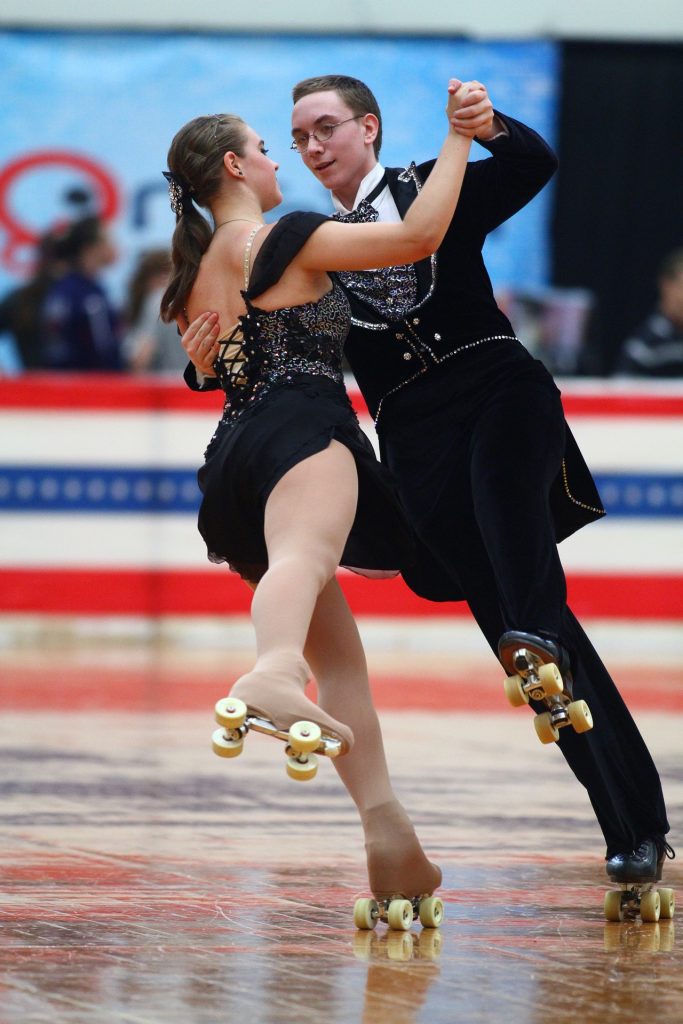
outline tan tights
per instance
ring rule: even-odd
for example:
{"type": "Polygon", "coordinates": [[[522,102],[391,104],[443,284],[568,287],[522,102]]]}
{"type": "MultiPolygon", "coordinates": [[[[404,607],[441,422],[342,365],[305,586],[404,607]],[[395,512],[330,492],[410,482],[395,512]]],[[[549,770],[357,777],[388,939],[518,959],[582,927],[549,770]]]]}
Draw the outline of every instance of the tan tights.
{"type": "Polygon", "coordinates": [[[253,670],[237,681],[231,691],[286,729],[298,718],[310,719],[343,740],[347,752],[333,763],[359,811],[365,834],[371,890],[378,896],[400,893],[408,897],[433,891],[440,883],[441,872],[427,861],[407,815],[395,797],[388,774],[380,728],[371,695],[365,658],[356,624],[334,576],[356,513],[358,477],[353,457],[346,447],[333,440],[327,449],[300,462],[279,481],[269,497],[265,512],[265,537],[270,565],[256,588],[252,604],[252,618],[256,633],[257,659],[253,670]],[[310,665],[319,687],[319,704],[312,703],[304,692],[310,665]]]}
{"type": "Polygon", "coordinates": [[[370,888],[376,897],[400,894],[409,897],[430,893],[441,883],[441,870],[427,860],[407,814],[397,799],[390,780],[379,722],[372,699],[365,656],[356,623],[337,581],[332,579],[319,597],[312,620],[305,652],[318,686],[320,704],[326,711],[350,725],[356,741],[350,753],[333,761],[338,774],[358,808],[364,830],[370,888]]]}

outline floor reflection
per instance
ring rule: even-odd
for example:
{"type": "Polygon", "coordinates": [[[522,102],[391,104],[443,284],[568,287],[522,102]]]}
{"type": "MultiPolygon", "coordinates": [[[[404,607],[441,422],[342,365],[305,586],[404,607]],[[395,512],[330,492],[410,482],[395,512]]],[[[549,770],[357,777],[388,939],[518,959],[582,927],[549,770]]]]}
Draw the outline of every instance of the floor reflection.
{"type": "MultiPolygon", "coordinates": [[[[285,778],[277,745],[265,740],[228,765],[210,754],[211,708],[183,696],[164,706],[164,673],[159,668],[142,701],[111,700],[96,708],[99,676],[93,668],[87,701],[81,677],[73,708],[61,690],[57,708],[49,705],[50,660],[44,660],[38,704],[12,685],[0,726],[0,874],[4,882],[0,916],[0,1024],[210,1024],[241,1019],[253,1024],[358,1024],[388,1020],[395,1024],[587,1024],[616,1020],[621,1024],[681,1024],[683,969],[675,919],[648,925],[638,920],[604,922],[604,851],[585,798],[554,749],[541,748],[523,714],[460,711],[458,701],[440,714],[381,710],[388,754],[398,789],[432,855],[443,867],[446,917],[441,929],[355,931],[353,901],[366,890],[360,831],[352,805],[329,764],[312,784],[298,785],[285,778]]],[[[682,714],[643,709],[637,718],[662,772],[672,823],[681,823],[683,806],[682,714]]],[[[667,864],[666,884],[683,888],[679,860],[667,864]]],[[[118,694],[115,661],[109,652],[104,686],[118,694]]],[[[178,696],[180,666],[172,665],[178,696]]]]}

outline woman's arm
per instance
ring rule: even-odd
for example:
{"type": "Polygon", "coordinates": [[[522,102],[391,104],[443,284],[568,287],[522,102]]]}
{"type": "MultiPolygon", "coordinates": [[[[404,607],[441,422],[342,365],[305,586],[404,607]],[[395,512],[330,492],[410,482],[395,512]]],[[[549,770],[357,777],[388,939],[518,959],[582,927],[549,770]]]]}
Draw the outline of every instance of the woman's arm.
{"type": "MultiPolygon", "coordinates": [[[[455,211],[470,151],[471,139],[457,132],[449,123],[449,130],[430,176],[406,214],[405,219],[399,223],[347,224],[332,221],[322,224],[311,236],[293,262],[306,271],[327,271],[368,269],[418,261],[434,253],[444,237],[455,211]]],[[[469,89],[452,80],[449,84],[449,96],[446,112],[448,119],[454,116],[469,89]]]]}

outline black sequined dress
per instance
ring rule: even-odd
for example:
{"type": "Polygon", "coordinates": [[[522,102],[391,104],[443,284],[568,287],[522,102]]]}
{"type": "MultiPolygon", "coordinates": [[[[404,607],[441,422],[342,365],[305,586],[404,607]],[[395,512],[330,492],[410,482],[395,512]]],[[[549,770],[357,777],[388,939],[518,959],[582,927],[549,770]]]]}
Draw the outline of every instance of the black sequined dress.
{"type": "Polygon", "coordinates": [[[273,311],[262,311],[250,301],[274,285],[313,231],[328,218],[314,213],[292,213],[282,218],[269,234],[255,260],[249,285],[243,294],[247,310],[231,337],[224,342],[215,368],[226,396],[223,415],[205,453],[205,462],[197,477],[203,495],[198,524],[212,562],[225,562],[247,579],[258,580],[268,564],[264,535],[264,512],[267,498],[281,477],[300,461],[327,448],[333,438],[351,450],[357,465],[359,489],[356,516],[340,563],[368,575],[393,576],[413,559],[413,541],[391,475],[376,459],[372,446],[360,426],[344,387],[341,358],[350,320],[348,301],[338,282],[317,301],[273,311]]]}

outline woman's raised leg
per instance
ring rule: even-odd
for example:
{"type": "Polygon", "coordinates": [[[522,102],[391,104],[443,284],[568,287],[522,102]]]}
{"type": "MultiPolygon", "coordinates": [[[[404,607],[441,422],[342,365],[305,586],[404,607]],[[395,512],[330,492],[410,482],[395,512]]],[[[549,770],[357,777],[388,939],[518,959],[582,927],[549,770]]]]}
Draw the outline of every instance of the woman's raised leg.
{"type": "Polygon", "coordinates": [[[354,743],[351,729],[308,699],[303,693],[310,674],[303,651],[318,596],[336,571],[355,515],[357,500],[357,472],[353,456],[345,446],[333,439],[328,448],[302,461],[287,472],[274,488],[266,504],[264,529],[269,566],[255,590],[251,612],[256,634],[257,658],[254,669],[236,682],[230,693],[284,729],[301,719],[313,720],[326,732],[341,739],[345,751],[354,743]]]}

